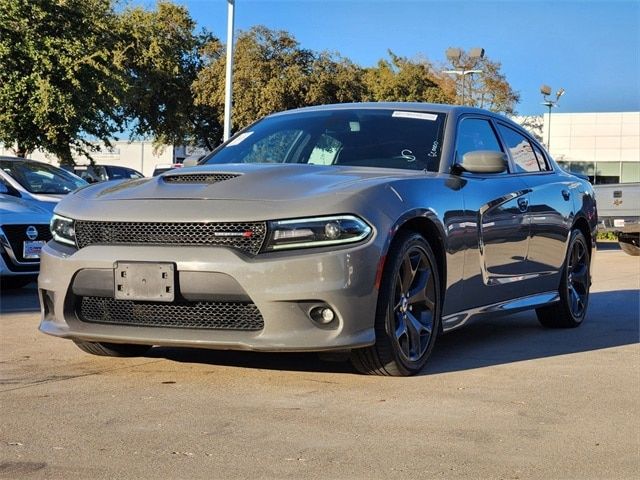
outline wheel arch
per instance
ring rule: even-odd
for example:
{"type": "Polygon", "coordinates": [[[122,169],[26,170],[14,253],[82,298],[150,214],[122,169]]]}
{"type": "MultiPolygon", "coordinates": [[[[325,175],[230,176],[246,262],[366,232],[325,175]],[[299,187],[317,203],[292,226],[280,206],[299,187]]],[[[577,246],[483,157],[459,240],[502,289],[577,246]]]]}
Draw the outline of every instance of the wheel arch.
{"type": "Polygon", "coordinates": [[[385,266],[387,254],[392,243],[400,232],[409,231],[417,233],[424,237],[429,243],[436,259],[438,271],[440,279],[440,291],[441,301],[444,303],[447,281],[446,240],[444,227],[432,210],[422,210],[408,213],[400,218],[393,227],[385,246],[379,273],[381,274],[385,266]]]}
{"type": "Polygon", "coordinates": [[[577,229],[582,233],[587,241],[589,255],[591,258],[593,246],[594,241],[589,223],[586,218],[579,216],[574,220],[571,230],[577,229]]]}

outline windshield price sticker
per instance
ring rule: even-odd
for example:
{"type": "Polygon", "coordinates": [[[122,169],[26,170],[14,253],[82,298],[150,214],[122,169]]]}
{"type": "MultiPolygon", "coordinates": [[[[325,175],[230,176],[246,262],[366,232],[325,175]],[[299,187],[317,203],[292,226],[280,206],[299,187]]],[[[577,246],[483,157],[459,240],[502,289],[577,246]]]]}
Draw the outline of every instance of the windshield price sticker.
{"type": "Polygon", "coordinates": [[[406,118],[419,119],[433,121],[437,120],[438,116],[432,113],[417,112],[405,111],[395,111],[392,113],[392,117],[406,118]]]}

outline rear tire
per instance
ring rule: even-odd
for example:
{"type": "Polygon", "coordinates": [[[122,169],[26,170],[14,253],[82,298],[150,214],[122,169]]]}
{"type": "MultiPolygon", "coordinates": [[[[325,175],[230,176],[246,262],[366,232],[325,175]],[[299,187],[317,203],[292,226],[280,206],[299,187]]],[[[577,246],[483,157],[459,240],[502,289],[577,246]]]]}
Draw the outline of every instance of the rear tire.
{"type": "Polygon", "coordinates": [[[560,301],[552,305],[536,309],[538,320],[544,326],[550,328],[575,328],[582,324],[587,310],[591,280],[590,273],[590,258],[586,240],[583,234],[578,230],[572,230],[562,275],[559,292],[560,296],[560,301]]]}
{"type": "Polygon", "coordinates": [[[415,374],[423,369],[433,349],[440,326],[441,303],[439,275],[436,259],[428,242],[419,234],[412,232],[401,232],[392,243],[384,270],[379,292],[375,322],[376,343],[369,347],[351,350],[351,362],[360,373],[392,376],[407,376],[415,374]]]}
{"type": "Polygon", "coordinates": [[[76,341],[73,342],[82,350],[87,353],[100,356],[121,357],[135,357],[144,355],[152,347],[148,345],[127,344],[107,343],[98,342],[76,341]]]}

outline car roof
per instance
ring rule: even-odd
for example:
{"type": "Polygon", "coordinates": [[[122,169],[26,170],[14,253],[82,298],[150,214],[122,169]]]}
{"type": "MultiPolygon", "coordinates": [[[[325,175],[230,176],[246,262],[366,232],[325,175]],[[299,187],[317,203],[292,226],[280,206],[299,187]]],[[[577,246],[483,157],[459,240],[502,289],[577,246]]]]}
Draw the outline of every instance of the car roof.
{"type": "Polygon", "coordinates": [[[130,167],[120,165],[102,164],[96,164],[92,165],[88,164],[77,164],[72,168],[77,168],[82,169],[96,166],[111,167],[115,167],[129,169],[133,169],[130,167]]]}
{"type": "Polygon", "coordinates": [[[0,161],[19,162],[26,162],[42,164],[57,168],[63,168],[59,166],[54,164],[49,163],[45,161],[28,158],[27,158],[8,156],[0,156],[0,161]]]}
{"type": "MultiPolygon", "coordinates": [[[[17,157],[9,156],[0,156],[0,160],[5,161],[17,161],[15,162],[23,161],[27,161],[36,162],[37,160],[30,159],[26,158],[17,157]]],[[[43,163],[45,162],[41,162],[39,163],[43,163]]]]}
{"type": "Polygon", "coordinates": [[[438,113],[455,113],[459,114],[466,113],[478,113],[494,115],[493,113],[486,110],[458,105],[415,102],[361,102],[357,103],[347,103],[320,105],[289,110],[273,114],[275,115],[282,115],[303,112],[320,111],[343,110],[366,109],[389,110],[405,110],[420,111],[438,113]]]}

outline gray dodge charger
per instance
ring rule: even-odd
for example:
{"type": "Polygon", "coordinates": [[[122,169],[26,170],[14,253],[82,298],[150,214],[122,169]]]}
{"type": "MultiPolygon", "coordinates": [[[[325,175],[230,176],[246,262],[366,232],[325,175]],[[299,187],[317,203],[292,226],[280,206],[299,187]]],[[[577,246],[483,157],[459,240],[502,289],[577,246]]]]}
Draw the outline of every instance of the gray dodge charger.
{"type": "Polygon", "coordinates": [[[423,369],[438,335],[485,316],[534,309],[544,327],[579,327],[587,311],[597,219],[593,190],[588,182],[560,169],[535,139],[507,118],[482,110],[453,106],[410,103],[362,103],[305,108],[271,115],[244,129],[194,167],[169,172],[154,178],[96,184],[69,195],[57,205],[51,227],[53,238],[42,250],[39,284],[43,333],[73,340],[84,351],[99,355],[122,356],[141,355],[154,345],[265,351],[349,351],[354,366],[361,372],[388,375],[411,375],[423,369]]]}

